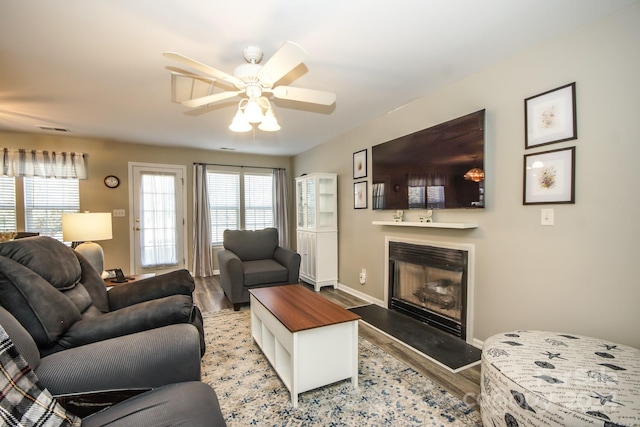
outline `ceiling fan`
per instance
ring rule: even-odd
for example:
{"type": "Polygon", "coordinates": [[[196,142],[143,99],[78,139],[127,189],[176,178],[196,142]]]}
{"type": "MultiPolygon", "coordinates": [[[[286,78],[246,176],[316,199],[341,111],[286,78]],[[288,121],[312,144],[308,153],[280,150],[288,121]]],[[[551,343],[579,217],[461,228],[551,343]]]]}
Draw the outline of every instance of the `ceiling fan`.
{"type": "Polygon", "coordinates": [[[235,97],[241,98],[236,115],[229,127],[232,131],[241,132],[253,129],[253,124],[259,123],[258,129],[269,131],[280,130],[269,100],[271,96],[280,99],[324,105],[331,105],[335,103],[336,97],[334,93],[317,90],[275,84],[305,60],[307,53],[302,47],[295,43],[286,41],[265,64],[260,64],[263,57],[263,52],[259,47],[248,46],[243,49],[243,56],[247,63],[237,66],[232,75],[175,52],[167,52],[163,54],[166,58],[171,59],[216,79],[222,84],[232,85],[234,89],[184,101],[180,104],[193,108],[205,106],[235,97]]]}

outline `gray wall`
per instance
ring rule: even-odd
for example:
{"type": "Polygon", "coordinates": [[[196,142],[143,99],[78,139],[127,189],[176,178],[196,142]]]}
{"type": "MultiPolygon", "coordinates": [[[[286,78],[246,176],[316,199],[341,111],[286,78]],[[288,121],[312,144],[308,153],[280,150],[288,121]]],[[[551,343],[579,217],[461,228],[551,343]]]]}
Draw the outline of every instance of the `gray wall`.
{"type": "MultiPolygon", "coordinates": [[[[635,6],[621,13],[544,44],[448,86],[294,158],[294,175],[313,172],[339,173],[339,280],[342,285],[383,300],[385,235],[435,241],[474,243],[476,248],[475,338],[481,341],[498,332],[516,329],[552,330],[599,337],[640,348],[640,309],[640,288],[637,277],[637,256],[640,252],[640,202],[638,194],[640,151],[637,122],[640,118],[640,6],[635,6]],[[375,226],[373,220],[391,220],[392,211],[353,210],[352,154],[367,147],[369,158],[369,193],[371,189],[371,146],[483,108],[487,111],[486,181],[487,207],[484,211],[437,211],[436,221],[477,221],[480,227],[474,230],[441,230],[375,226]],[[567,147],[577,146],[576,175],[576,203],[571,205],[522,206],[523,154],[567,147]],[[524,149],[524,99],[574,81],[577,87],[578,139],[529,150],[524,149]],[[554,208],[555,226],[540,226],[540,208],[554,208]],[[368,278],[366,285],[358,284],[360,268],[367,268],[368,278]]],[[[408,220],[417,220],[418,212],[408,212],[408,220]]]]}

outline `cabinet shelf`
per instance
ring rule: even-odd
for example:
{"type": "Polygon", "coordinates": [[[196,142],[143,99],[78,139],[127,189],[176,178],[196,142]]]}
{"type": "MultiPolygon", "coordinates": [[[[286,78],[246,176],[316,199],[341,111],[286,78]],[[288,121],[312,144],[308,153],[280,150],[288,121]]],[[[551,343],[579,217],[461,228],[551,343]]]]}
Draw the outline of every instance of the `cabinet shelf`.
{"type": "Polygon", "coordinates": [[[375,225],[391,226],[410,227],[436,228],[459,229],[473,229],[478,227],[478,224],[474,222],[468,222],[464,223],[458,222],[433,222],[429,223],[425,222],[411,222],[379,221],[373,221],[372,224],[375,225]]]}

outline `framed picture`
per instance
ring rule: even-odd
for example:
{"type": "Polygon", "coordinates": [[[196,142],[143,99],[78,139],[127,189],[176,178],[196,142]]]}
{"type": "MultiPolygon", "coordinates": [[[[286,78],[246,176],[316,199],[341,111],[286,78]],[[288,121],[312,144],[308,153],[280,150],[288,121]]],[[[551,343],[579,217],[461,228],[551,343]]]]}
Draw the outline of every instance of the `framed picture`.
{"type": "Polygon", "coordinates": [[[575,139],[577,134],[575,82],[525,99],[525,149],[575,139]]]}
{"type": "Polygon", "coordinates": [[[353,153],[353,179],[363,178],[367,177],[367,149],[366,149],[353,153]]]}
{"type": "Polygon", "coordinates": [[[363,181],[354,183],[354,209],[365,209],[368,207],[367,204],[368,197],[367,190],[367,181],[363,181]]]}
{"type": "Polygon", "coordinates": [[[523,204],[548,204],[575,203],[575,146],[570,148],[554,150],[524,156],[524,189],[523,204]]]}

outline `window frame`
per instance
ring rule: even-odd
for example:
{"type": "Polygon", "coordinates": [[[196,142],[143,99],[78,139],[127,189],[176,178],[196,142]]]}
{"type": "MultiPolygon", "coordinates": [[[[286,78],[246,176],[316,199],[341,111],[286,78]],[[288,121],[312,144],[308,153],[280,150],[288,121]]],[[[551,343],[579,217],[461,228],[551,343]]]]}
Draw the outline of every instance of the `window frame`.
{"type": "MultiPolygon", "coordinates": [[[[62,205],[41,205],[39,210],[56,210],[60,211],[60,217],[63,213],[74,212],[80,212],[80,180],[75,178],[59,178],[37,177],[10,177],[2,176],[5,178],[13,178],[13,189],[15,197],[14,211],[15,219],[15,226],[11,231],[23,230],[31,232],[37,232],[41,235],[51,236],[62,242],[62,230],[61,219],[55,228],[40,229],[28,226],[32,222],[29,216],[33,210],[32,206],[39,206],[36,204],[29,204],[28,197],[28,193],[34,188],[39,185],[30,184],[35,180],[55,180],[61,182],[76,182],[76,192],[73,196],[77,202],[72,208],[62,205]]],[[[46,218],[50,214],[45,214],[46,218]]]]}
{"type": "MultiPolygon", "coordinates": [[[[246,229],[246,212],[247,208],[245,198],[246,194],[245,183],[245,175],[257,175],[269,177],[271,184],[271,211],[272,215],[270,227],[275,227],[275,208],[273,198],[273,169],[224,166],[218,165],[213,166],[209,165],[207,168],[207,183],[210,184],[209,177],[209,173],[227,174],[237,176],[239,189],[238,194],[238,220],[237,229],[243,230],[246,229]]],[[[214,230],[213,223],[211,223],[211,247],[222,246],[222,233],[217,239],[214,230]]],[[[208,187],[210,218],[213,218],[212,193],[212,189],[208,187]]]]}

